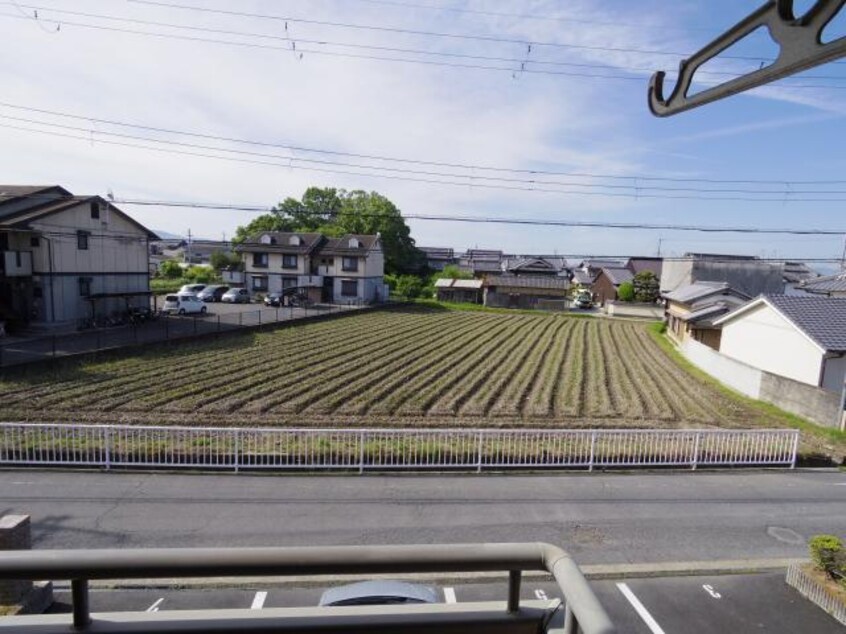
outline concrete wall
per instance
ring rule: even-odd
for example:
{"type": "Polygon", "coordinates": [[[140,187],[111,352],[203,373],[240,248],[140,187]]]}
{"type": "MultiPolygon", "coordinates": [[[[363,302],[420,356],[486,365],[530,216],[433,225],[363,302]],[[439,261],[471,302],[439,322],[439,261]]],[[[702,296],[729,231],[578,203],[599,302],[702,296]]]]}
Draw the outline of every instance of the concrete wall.
{"type": "Polygon", "coordinates": [[[768,305],[764,304],[723,325],[720,353],[759,369],[802,382],[815,387],[820,385],[823,354],[818,347],[793,325],[768,305]]]}
{"type": "Polygon", "coordinates": [[[664,261],[660,281],[660,288],[662,293],[670,292],[682,286],[690,284],[692,279],[692,260],[668,259],[664,261]]]}
{"type": "Polygon", "coordinates": [[[659,321],[664,319],[664,311],[663,307],[655,304],[629,303],[625,302],[608,302],[606,305],[606,311],[609,316],[626,317],[632,317],[648,319],[653,319],[659,321]]]}
{"type": "Polygon", "coordinates": [[[683,355],[695,365],[722,383],[747,396],[776,405],[781,408],[825,427],[841,427],[842,421],[840,395],[796,381],[769,373],[730,358],[711,349],[704,345],[689,339],[680,348],[683,355]]]}
{"type": "Polygon", "coordinates": [[[660,286],[662,293],[673,291],[680,287],[701,281],[728,282],[732,288],[754,297],[762,293],[782,293],[784,288],[783,275],[783,265],[751,260],[732,261],[681,259],[666,259],[663,264],[660,286]]]}
{"type": "Polygon", "coordinates": [[[844,382],[846,382],[846,355],[834,358],[830,358],[826,360],[823,378],[822,387],[827,390],[840,394],[844,387],[844,382]]]}

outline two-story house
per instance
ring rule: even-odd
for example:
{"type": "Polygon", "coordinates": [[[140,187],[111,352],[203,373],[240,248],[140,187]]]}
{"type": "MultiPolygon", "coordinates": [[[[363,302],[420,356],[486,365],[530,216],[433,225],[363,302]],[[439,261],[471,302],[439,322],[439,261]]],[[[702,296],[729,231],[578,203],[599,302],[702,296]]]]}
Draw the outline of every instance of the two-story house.
{"type": "Polygon", "coordinates": [[[292,288],[304,289],[312,301],[328,303],[347,303],[351,301],[377,302],[386,299],[384,287],[384,258],[379,237],[374,235],[349,235],[330,239],[318,233],[264,232],[245,240],[238,248],[244,263],[247,286],[252,293],[279,293],[292,288]]]}
{"type": "Polygon", "coordinates": [[[82,319],[126,310],[132,306],[148,306],[150,295],[148,261],[149,242],[158,237],[108,201],[98,196],[76,196],[60,186],[0,186],[0,320],[22,323],[36,322],[57,324],[72,323],[82,319]]]}

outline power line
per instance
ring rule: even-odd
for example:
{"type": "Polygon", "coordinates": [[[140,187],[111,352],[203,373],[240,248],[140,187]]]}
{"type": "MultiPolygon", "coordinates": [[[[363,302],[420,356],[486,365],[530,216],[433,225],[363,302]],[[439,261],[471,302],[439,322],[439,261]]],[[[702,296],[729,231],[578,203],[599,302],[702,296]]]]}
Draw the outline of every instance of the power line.
{"type": "MultiPolygon", "coordinates": [[[[510,63],[521,65],[521,73],[530,65],[572,67],[651,74],[654,69],[643,67],[632,67],[607,64],[586,63],[481,55],[355,43],[330,41],[325,39],[312,40],[298,37],[295,41],[299,44],[311,44],[388,52],[510,63]]],[[[64,15],[69,15],[141,25],[179,29],[207,33],[266,39],[285,42],[289,45],[293,40],[289,37],[259,33],[202,27],[92,13],[59,9],[29,4],[27,8],[64,15]]],[[[804,75],[801,79],[844,81],[846,76],[826,75],[804,75]]],[[[696,74],[729,77],[737,76],[737,72],[700,70],[696,74]]],[[[492,70],[516,70],[516,68],[488,67],[492,70]]],[[[238,45],[238,43],[214,40],[217,43],[238,45]]],[[[268,47],[274,50],[290,50],[286,47],[268,47]]],[[[311,50],[299,48],[299,52],[319,53],[311,50]]],[[[156,35],[147,32],[127,31],[131,33],[156,35]]],[[[16,2],[5,1],[0,4],[14,4],[18,6],[16,2]]],[[[92,26],[79,23],[69,23],[76,26],[92,26]]],[[[624,79],[623,77],[615,76],[610,78],[624,79]]],[[[34,17],[25,15],[26,20],[34,17]]]]}
{"type": "MultiPolygon", "coordinates": [[[[815,203],[846,202],[846,198],[811,198],[783,197],[775,198],[728,196],[705,196],[652,194],[636,189],[633,193],[564,190],[532,185],[522,186],[515,186],[477,182],[471,177],[455,175],[454,178],[464,178],[464,181],[450,181],[442,179],[357,171],[332,169],[324,167],[310,167],[294,164],[294,159],[284,162],[278,162],[219,155],[101,139],[95,141],[102,144],[148,150],[164,153],[213,159],[239,163],[263,165],[301,171],[307,171],[421,183],[486,189],[547,193],[570,195],[610,197],[633,199],[654,199],[784,203],[792,202],[815,203]]],[[[0,124],[2,128],[88,142],[92,142],[91,136],[79,136],[6,124],[0,124]]],[[[154,143],[175,144],[177,143],[150,139],[146,139],[154,143]]],[[[229,150],[216,148],[216,151],[226,152],[229,150]]],[[[360,169],[373,169],[365,166],[360,169]]]]}
{"type": "MultiPolygon", "coordinates": [[[[191,11],[223,15],[271,20],[292,23],[308,24],[331,27],[396,33],[444,38],[515,44],[523,46],[563,48],[611,52],[634,53],[680,57],[687,57],[690,53],[630,48],[594,46],[577,44],[534,40],[530,38],[518,39],[499,36],[487,36],[462,33],[451,33],[374,25],[309,19],[286,16],[219,9],[189,5],[161,2],[154,0],[126,0],[131,3],[191,11]]],[[[732,56],[724,55],[723,58],[753,61],[773,61],[772,58],[757,56],[732,56]]]]}
{"type": "MultiPolygon", "coordinates": [[[[728,233],[778,235],[846,236],[846,226],[842,229],[801,228],[768,228],[744,226],[717,226],[661,223],[634,223],[601,221],[535,219],[515,217],[492,216],[413,214],[401,214],[404,219],[451,222],[545,226],[619,229],[626,230],[651,230],[714,233],[728,233]]],[[[131,198],[114,198],[110,203],[118,205],[153,207],[166,207],[222,211],[242,211],[256,213],[273,213],[276,209],[263,205],[186,201],[158,200],[131,198]]],[[[55,202],[62,200],[78,200],[82,202],[89,200],[90,196],[55,197],[36,193],[19,195],[12,194],[4,195],[0,194],[0,200],[31,199],[55,202]]],[[[315,212],[303,211],[304,215],[308,215],[317,218],[335,218],[346,214],[342,212],[315,212]]],[[[356,217],[375,218],[393,217],[388,213],[355,213],[356,217]]]]}
{"type": "Polygon", "coordinates": [[[500,176],[468,175],[372,165],[366,165],[283,156],[271,154],[159,139],[135,135],[96,130],[89,128],[52,123],[21,117],[16,117],[0,114],[0,118],[46,126],[120,138],[145,141],[181,147],[276,159],[283,161],[312,164],[348,167],[394,173],[451,178],[464,178],[470,181],[500,182],[578,188],[576,193],[585,188],[611,189],[625,191],[634,196],[651,191],[674,192],[764,195],[846,195],[846,190],[773,190],[731,189],[707,189],[687,187],[663,186],[642,186],[611,184],[598,184],[511,178],[500,176]]]}
{"type": "MultiPolygon", "coordinates": [[[[500,173],[523,174],[534,176],[561,176],[602,180],[625,181],[631,183],[631,189],[639,189],[639,182],[663,182],[743,185],[783,185],[788,193],[795,186],[841,185],[846,184],[846,180],[780,180],[758,179],[721,179],[670,177],[640,174],[627,176],[593,173],[512,168],[475,164],[442,162],[396,157],[367,153],[356,153],[314,148],[292,144],[273,143],[226,136],[194,132],[181,129],[166,128],[73,114],[66,112],[20,105],[7,102],[0,102],[0,107],[107,125],[217,141],[315,154],[342,156],[350,158],[467,170],[500,173]]],[[[114,134],[86,128],[85,132],[103,134],[114,134]]],[[[280,157],[285,160],[294,159],[302,162],[307,159],[292,157],[280,157]]],[[[462,177],[469,175],[455,175],[462,177]]]]}

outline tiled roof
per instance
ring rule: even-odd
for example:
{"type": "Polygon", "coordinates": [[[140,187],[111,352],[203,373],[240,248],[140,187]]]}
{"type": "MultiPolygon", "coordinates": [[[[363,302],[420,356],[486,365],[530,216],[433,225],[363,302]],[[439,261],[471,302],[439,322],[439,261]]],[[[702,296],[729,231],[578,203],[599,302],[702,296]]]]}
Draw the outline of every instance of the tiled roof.
{"type": "Polygon", "coordinates": [[[645,271],[651,271],[656,277],[660,278],[662,270],[663,262],[662,258],[630,258],[626,266],[635,274],[645,271]]]}
{"type": "Polygon", "coordinates": [[[846,272],[836,275],[828,276],[807,280],[800,284],[799,288],[807,291],[811,293],[818,293],[823,294],[835,292],[846,292],[846,272]]]}
{"type": "Polygon", "coordinates": [[[482,288],[483,284],[482,280],[452,279],[445,278],[436,280],[434,287],[439,288],[443,288],[464,289],[477,290],[482,288]]]}
{"type": "Polygon", "coordinates": [[[846,352],[846,298],[837,298],[804,296],[766,295],[762,298],[769,303],[827,351],[834,352],[846,352]]]}
{"type": "Polygon", "coordinates": [[[626,268],[610,267],[603,267],[600,274],[604,274],[615,287],[632,280],[634,276],[631,270],[626,268]]]}
{"type": "Polygon", "coordinates": [[[579,269],[573,271],[573,283],[579,284],[585,286],[589,286],[594,282],[594,278],[591,274],[579,269]]]}
{"type": "Polygon", "coordinates": [[[784,267],[783,276],[786,283],[799,283],[808,280],[812,280],[818,278],[819,274],[812,270],[807,264],[800,262],[791,262],[789,261],[784,263],[784,267]]]}
{"type": "Polygon", "coordinates": [[[731,288],[727,282],[710,282],[702,281],[680,287],[668,293],[664,294],[664,298],[676,302],[688,304],[712,295],[719,294],[726,294],[730,293],[747,299],[749,297],[731,288]]]}
{"type": "Polygon", "coordinates": [[[282,253],[308,253],[312,250],[324,239],[321,233],[282,232],[266,231],[252,235],[239,246],[239,250],[248,251],[265,250],[282,253]],[[295,236],[301,239],[302,244],[298,245],[294,245],[290,244],[290,239],[295,236]],[[263,238],[271,240],[270,244],[262,241],[263,238]]]}
{"type": "Polygon", "coordinates": [[[522,275],[518,276],[508,275],[502,275],[500,276],[490,276],[486,278],[485,283],[486,287],[499,287],[545,289],[551,289],[566,290],[571,286],[568,277],[556,276],[546,276],[522,275]]]}
{"type": "Polygon", "coordinates": [[[321,247],[320,252],[327,255],[346,255],[366,253],[373,249],[378,244],[379,236],[375,235],[351,234],[346,234],[340,238],[330,239],[321,247]],[[350,241],[354,239],[360,243],[359,247],[350,246],[350,241]]]}

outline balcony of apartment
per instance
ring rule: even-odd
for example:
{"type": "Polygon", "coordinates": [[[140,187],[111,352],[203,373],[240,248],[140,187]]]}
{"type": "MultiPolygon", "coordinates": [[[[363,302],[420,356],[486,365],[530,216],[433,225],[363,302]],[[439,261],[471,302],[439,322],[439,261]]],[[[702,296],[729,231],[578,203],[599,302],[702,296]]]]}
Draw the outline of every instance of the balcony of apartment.
{"type": "Polygon", "coordinates": [[[7,277],[27,277],[32,276],[33,267],[32,260],[32,251],[2,251],[0,254],[0,275],[7,277]]]}
{"type": "Polygon", "coordinates": [[[49,614],[0,618],[0,630],[20,634],[86,632],[122,634],[132,632],[321,632],[327,634],[355,632],[476,633],[497,634],[554,632],[558,634],[612,634],[616,629],[571,556],[553,545],[536,543],[528,544],[467,544],[445,545],[218,549],[148,549],[17,551],[0,552],[0,581],[34,580],[71,581],[72,614],[49,614]],[[330,585],[337,574],[361,577],[414,575],[419,574],[502,573],[503,595],[502,601],[463,603],[380,604],[250,610],[214,609],[183,611],[91,613],[89,599],[89,580],[99,580],[215,578],[215,582],[238,578],[323,577],[314,581],[330,585]],[[539,571],[549,574],[558,585],[562,599],[520,600],[522,572],[539,571]]]}

